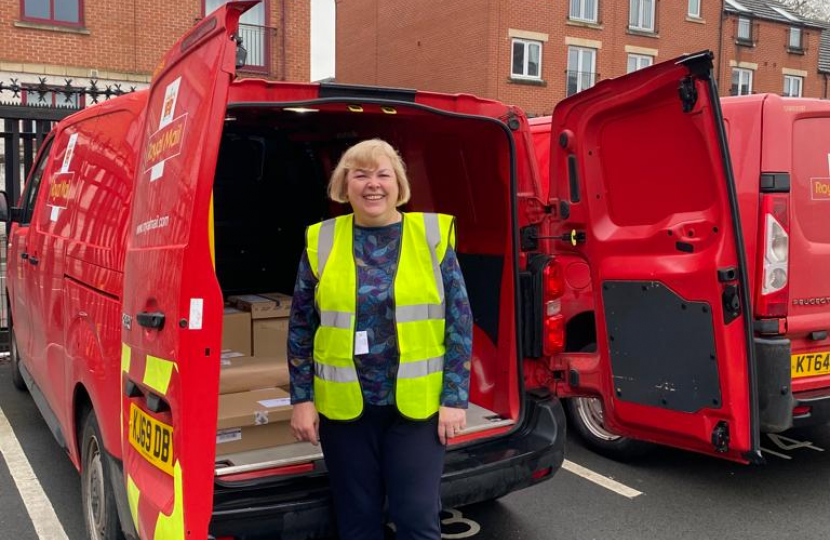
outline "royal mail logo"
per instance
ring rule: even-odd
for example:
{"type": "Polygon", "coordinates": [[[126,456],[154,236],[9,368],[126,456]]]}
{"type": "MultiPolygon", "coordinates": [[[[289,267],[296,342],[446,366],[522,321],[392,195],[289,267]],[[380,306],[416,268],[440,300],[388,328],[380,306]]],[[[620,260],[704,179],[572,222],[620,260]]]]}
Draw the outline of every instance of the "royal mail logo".
{"type": "Polygon", "coordinates": [[[155,132],[148,140],[145,162],[145,172],[151,172],[151,180],[154,180],[153,173],[158,167],[166,161],[176,156],[181,152],[187,120],[187,114],[183,114],[172,121],[164,127],[155,132]]]}
{"type": "Polygon", "coordinates": [[[70,191],[72,182],[75,176],[75,172],[56,172],[50,179],[48,195],[48,204],[53,207],[62,208],[66,208],[68,204],[70,191]]]}
{"type": "Polygon", "coordinates": [[[830,178],[811,178],[811,200],[830,200],[830,178]]]}

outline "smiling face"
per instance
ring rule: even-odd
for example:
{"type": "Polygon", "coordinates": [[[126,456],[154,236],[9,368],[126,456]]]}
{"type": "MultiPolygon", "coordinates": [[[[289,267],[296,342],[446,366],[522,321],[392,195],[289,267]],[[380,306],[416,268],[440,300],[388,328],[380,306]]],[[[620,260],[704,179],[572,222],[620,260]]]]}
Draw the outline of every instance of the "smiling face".
{"type": "Polygon", "coordinates": [[[391,161],[386,155],[379,155],[373,168],[357,168],[347,171],[346,179],[348,200],[353,210],[357,224],[365,226],[382,226],[394,223],[400,220],[400,215],[396,209],[399,199],[399,189],[397,177],[391,161]]]}

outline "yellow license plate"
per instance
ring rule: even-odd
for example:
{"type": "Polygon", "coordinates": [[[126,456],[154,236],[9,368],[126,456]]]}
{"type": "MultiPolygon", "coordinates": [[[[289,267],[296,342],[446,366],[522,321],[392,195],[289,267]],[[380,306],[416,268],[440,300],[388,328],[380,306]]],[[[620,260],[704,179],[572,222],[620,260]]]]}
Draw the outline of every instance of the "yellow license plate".
{"type": "Polygon", "coordinates": [[[830,351],[816,352],[811,353],[795,354],[791,356],[791,368],[792,378],[796,378],[827,374],[830,373],[830,351]]]}
{"type": "Polygon", "coordinates": [[[172,427],[156,420],[145,413],[135,404],[131,404],[130,413],[129,442],[147,461],[168,474],[173,475],[173,431],[172,427]]]}

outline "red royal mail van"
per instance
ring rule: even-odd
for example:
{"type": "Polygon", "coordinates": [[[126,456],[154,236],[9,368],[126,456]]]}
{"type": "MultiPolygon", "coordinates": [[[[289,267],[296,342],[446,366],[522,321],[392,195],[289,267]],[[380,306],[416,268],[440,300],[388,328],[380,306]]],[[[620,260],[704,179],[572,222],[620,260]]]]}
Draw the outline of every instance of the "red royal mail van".
{"type": "Polygon", "coordinates": [[[607,82],[562,103],[555,116],[531,120],[535,149],[552,205],[560,210],[542,234],[565,237],[573,230],[584,236],[581,242],[555,241],[548,245],[565,269],[565,291],[562,302],[567,337],[564,353],[553,363],[562,375],[555,383],[559,396],[575,396],[567,400],[570,423],[592,449],[618,459],[628,459],[647,451],[646,440],[742,460],[758,461],[758,432],[777,433],[789,428],[830,422],[830,289],[822,277],[830,268],[829,234],[824,217],[830,205],[830,102],[760,95],[722,99],[722,121],[702,121],[707,108],[716,113],[718,103],[707,104],[688,83],[665,87],[665,100],[644,99],[640,87],[668,64],[607,82]],[[729,167],[710,170],[707,163],[726,148],[726,141],[714,145],[721,130],[726,134],[735,183],[728,178],[729,167]],[[692,429],[684,438],[671,432],[692,429]],[[693,414],[706,419],[694,426],[693,414]]]}
{"type": "Polygon", "coordinates": [[[147,540],[227,538],[321,538],[332,532],[326,471],[319,449],[285,437],[290,405],[275,368],[286,365],[285,357],[264,363],[257,347],[279,347],[286,339],[261,339],[258,329],[278,337],[286,296],[265,293],[291,293],[307,225],[349,210],[325,200],[326,181],[343,150],[357,141],[379,135],[401,150],[412,182],[411,210],[439,211],[457,215],[458,251],[475,317],[469,428],[453,441],[446,460],[442,492],[445,505],[456,506],[494,498],[550,478],[563,463],[564,413],[556,397],[524,386],[525,344],[561,340],[561,330],[541,335],[549,317],[535,309],[530,288],[545,275],[558,275],[549,259],[530,268],[519,238],[519,224],[542,216],[541,206],[517,195],[535,192],[538,180],[527,120],[521,111],[494,101],[405,90],[235,80],[238,18],[253,2],[234,2],[207,16],[165,55],[149,89],[93,106],[60,122],[44,142],[11,221],[8,278],[15,384],[29,391],[57,439],[81,473],[83,509],[90,539],[109,540],[120,535],[147,540]],[[247,358],[242,374],[233,393],[226,376],[240,357],[247,358]]]}

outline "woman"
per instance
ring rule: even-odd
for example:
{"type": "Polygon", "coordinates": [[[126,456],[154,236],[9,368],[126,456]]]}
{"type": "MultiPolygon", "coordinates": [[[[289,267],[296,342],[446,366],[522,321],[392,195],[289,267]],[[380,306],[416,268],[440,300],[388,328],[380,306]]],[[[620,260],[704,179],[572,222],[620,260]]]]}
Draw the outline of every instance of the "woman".
{"type": "Polygon", "coordinates": [[[374,139],[355,144],[344,153],[329,182],[330,199],[351,205],[353,213],[309,227],[293,296],[288,345],[293,411],[291,427],[296,439],[317,444],[319,438],[328,468],[340,540],[382,540],[384,536],[384,505],[388,499],[389,516],[396,526],[398,540],[440,540],[440,484],[446,443],[466,426],[472,341],[472,319],[465,287],[454,249],[454,219],[442,214],[400,213],[397,208],[409,201],[410,189],[403,162],[396,151],[385,141],[374,139]]]}

